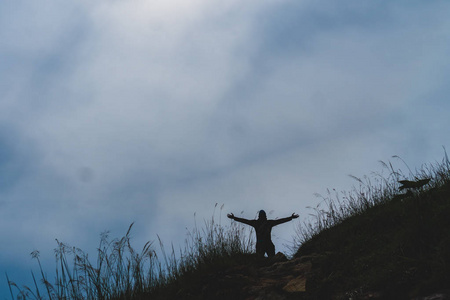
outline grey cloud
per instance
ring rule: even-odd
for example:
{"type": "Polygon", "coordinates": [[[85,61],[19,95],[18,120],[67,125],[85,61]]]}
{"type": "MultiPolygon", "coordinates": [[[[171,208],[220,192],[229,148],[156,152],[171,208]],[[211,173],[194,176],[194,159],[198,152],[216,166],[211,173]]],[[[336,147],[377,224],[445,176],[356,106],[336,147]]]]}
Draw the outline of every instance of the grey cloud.
{"type": "MultiPolygon", "coordinates": [[[[40,9],[33,5],[8,7],[13,22],[0,29],[0,36],[11,42],[0,48],[1,55],[7,55],[9,68],[0,70],[0,77],[9,83],[0,87],[2,98],[0,116],[5,129],[0,132],[0,163],[7,168],[0,172],[2,196],[1,226],[20,228],[14,233],[3,230],[0,236],[18,247],[2,252],[1,262],[7,260],[3,253],[21,260],[34,247],[51,252],[53,238],[59,238],[81,247],[95,248],[99,232],[109,228],[119,233],[135,220],[138,240],[153,239],[157,232],[168,241],[182,241],[196,211],[198,219],[209,218],[216,203],[225,204],[224,210],[238,212],[243,210],[249,218],[259,209],[275,210],[274,217],[299,211],[318,202],[312,195],[329,187],[343,189],[354,183],[345,174],[360,176],[379,167],[378,160],[409,152],[405,158],[417,164],[441,157],[441,145],[446,137],[433,124],[447,125],[445,113],[449,108],[439,100],[445,95],[447,47],[441,39],[449,29],[447,18],[442,18],[449,7],[441,2],[402,10],[402,5],[347,2],[328,6],[311,2],[270,4],[229,2],[215,6],[198,0],[189,7],[180,2],[182,9],[165,2],[158,11],[146,2],[100,1],[64,7],[56,5],[40,9]],[[15,33],[32,35],[30,40],[20,40],[15,33]],[[423,14],[430,23],[415,22],[423,14]],[[431,98],[436,106],[432,108],[426,105],[431,98]]],[[[292,233],[287,230],[279,235],[288,240],[292,233]]]]}

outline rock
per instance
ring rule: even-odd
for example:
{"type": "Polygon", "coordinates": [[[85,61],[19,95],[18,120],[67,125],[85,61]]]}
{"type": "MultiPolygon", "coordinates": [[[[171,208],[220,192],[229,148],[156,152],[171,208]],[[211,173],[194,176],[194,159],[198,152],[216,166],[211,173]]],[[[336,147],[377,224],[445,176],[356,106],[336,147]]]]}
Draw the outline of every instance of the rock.
{"type": "Polygon", "coordinates": [[[428,178],[420,180],[414,181],[405,180],[399,181],[398,182],[403,185],[398,189],[401,190],[407,188],[411,188],[416,189],[428,184],[431,179],[429,178],[428,178]]]}
{"type": "Polygon", "coordinates": [[[270,258],[271,262],[275,263],[276,262],[284,262],[288,261],[288,260],[285,255],[281,252],[278,252],[274,257],[270,258]]]}
{"type": "Polygon", "coordinates": [[[306,277],[302,275],[301,275],[297,277],[288,282],[283,288],[283,290],[290,293],[295,292],[305,292],[306,290],[306,277]]]}
{"type": "Polygon", "coordinates": [[[277,299],[281,300],[290,299],[297,296],[293,293],[302,293],[306,292],[306,286],[309,275],[312,269],[312,262],[313,256],[309,257],[301,257],[288,260],[284,254],[279,253],[274,257],[260,260],[253,264],[244,264],[231,267],[223,271],[221,275],[216,274],[209,274],[205,279],[204,289],[202,295],[209,299],[233,299],[237,300],[242,299],[248,300],[265,299],[277,299]]]}

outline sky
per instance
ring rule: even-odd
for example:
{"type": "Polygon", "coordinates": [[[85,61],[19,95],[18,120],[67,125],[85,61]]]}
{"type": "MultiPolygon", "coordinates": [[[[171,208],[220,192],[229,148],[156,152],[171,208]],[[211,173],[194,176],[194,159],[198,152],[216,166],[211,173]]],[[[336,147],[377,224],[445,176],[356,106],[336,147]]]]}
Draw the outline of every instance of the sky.
{"type": "MultiPolygon", "coordinates": [[[[443,159],[443,146],[449,147],[450,75],[450,3],[446,1],[344,1],[262,0],[237,1],[181,0],[14,1],[6,0],[0,3],[0,271],[19,284],[31,284],[30,272],[38,266],[29,254],[37,248],[46,269],[54,270],[53,250],[57,239],[94,254],[101,233],[108,229],[113,237],[121,237],[134,221],[133,238],[137,247],[160,236],[165,243],[183,244],[187,229],[213,215],[216,203],[224,209],[215,211],[225,226],[230,222],[224,215],[229,212],[252,219],[260,209],[267,210],[270,219],[300,214],[298,221],[282,225],[273,231],[276,249],[283,252],[295,233],[296,224],[303,222],[311,212],[307,208],[321,202],[315,195],[331,188],[346,191],[357,183],[349,174],[359,177],[382,170],[380,161],[400,162],[391,156],[398,155],[413,169],[443,159]]],[[[10,298],[5,276],[0,274],[0,299],[10,298]]]]}

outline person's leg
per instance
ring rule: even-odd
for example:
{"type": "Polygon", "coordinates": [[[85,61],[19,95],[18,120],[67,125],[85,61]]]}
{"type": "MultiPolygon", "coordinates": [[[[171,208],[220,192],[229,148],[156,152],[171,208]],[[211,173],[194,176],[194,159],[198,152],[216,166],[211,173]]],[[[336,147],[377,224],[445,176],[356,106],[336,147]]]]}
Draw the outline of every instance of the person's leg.
{"type": "Polygon", "coordinates": [[[271,241],[267,246],[266,251],[268,255],[268,257],[272,257],[275,256],[275,247],[273,243],[271,241]]]}
{"type": "Polygon", "coordinates": [[[256,254],[260,257],[264,257],[265,252],[266,252],[263,244],[257,242],[256,245],[256,254]]]}

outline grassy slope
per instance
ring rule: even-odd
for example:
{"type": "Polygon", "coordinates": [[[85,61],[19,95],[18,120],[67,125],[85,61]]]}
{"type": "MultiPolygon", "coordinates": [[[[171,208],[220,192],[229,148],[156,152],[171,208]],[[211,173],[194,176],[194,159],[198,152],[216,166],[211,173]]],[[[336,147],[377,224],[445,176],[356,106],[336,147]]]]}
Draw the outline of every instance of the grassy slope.
{"type": "MultiPolygon", "coordinates": [[[[389,200],[365,210],[360,214],[348,218],[336,225],[322,231],[301,245],[295,257],[312,256],[313,269],[307,280],[307,293],[292,295],[293,299],[350,299],[361,299],[372,293],[384,299],[410,299],[422,295],[428,295],[449,287],[450,279],[450,183],[427,191],[419,191],[407,198],[396,200],[389,200]]],[[[215,287],[234,299],[243,299],[239,292],[246,282],[235,282],[236,286],[232,289],[226,286],[210,285],[214,281],[221,281],[220,277],[227,269],[239,264],[254,264],[258,262],[231,258],[227,263],[210,266],[189,274],[160,291],[162,298],[176,298],[190,295],[193,299],[208,297],[206,286],[215,287]]],[[[243,267],[243,275],[247,275],[243,267]]]]}
{"type": "MultiPolygon", "coordinates": [[[[393,197],[398,191],[398,180],[407,177],[387,166],[392,173],[378,185],[367,184],[360,189],[344,195],[344,201],[324,199],[328,206],[328,210],[317,210],[317,223],[307,225],[299,234],[302,243],[295,256],[311,257],[313,268],[307,279],[306,292],[289,296],[298,299],[354,299],[363,298],[370,292],[376,292],[384,298],[407,299],[420,295],[427,295],[450,286],[450,164],[446,154],[442,164],[423,169],[411,177],[432,179],[427,189],[415,191],[408,197],[401,199],[393,197]]],[[[82,250],[59,243],[56,253],[58,274],[52,284],[41,269],[43,287],[37,284],[34,291],[27,287],[21,288],[7,278],[11,292],[17,294],[17,298],[46,299],[209,299],[243,299],[247,296],[240,292],[250,284],[245,278],[251,278],[261,263],[252,253],[254,246],[243,228],[233,223],[228,228],[215,223],[214,217],[201,229],[195,229],[187,235],[186,248],[178,260],[173,252],[158,258],[150,242],[139,252],[131,247],[129,234],[132,226],[123,238],[109,241],[107,235],[102,235],[97,261],[92,264],[82,250]],[[74,257],[74,265],[70,266],[70,256],[74,257]],[[230,270],[238,273],[230,277],[230,270]]],[[[33,256],[37,259],[40,267],[39,254],[36,250],[33,256]]]]}
{"type": "Polygon", "coordinates": [[[448,184],[423,192],[418,192],[406,199],[389,201],[375,206],[358,215],[346,219],[342,223],[323,231],[304,243],[299,249],[296,256],[319,254],[313,261],[314,270],[307,287],[311,294],[327,298],[331,295],[359,294],[371,291],[379,291],[386,297],[407,298],[436,291],[448,287],[450,280],[450,185],[448,184]]]}

